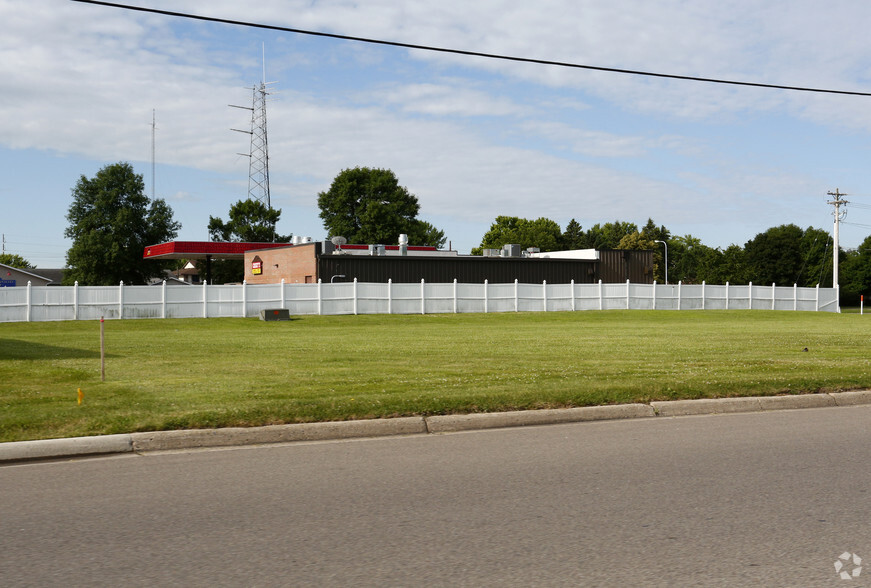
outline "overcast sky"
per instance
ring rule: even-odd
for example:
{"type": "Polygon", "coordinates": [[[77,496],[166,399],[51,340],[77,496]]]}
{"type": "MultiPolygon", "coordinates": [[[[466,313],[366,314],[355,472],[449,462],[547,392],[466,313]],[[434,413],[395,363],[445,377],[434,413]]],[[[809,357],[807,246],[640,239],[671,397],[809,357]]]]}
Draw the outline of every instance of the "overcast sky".
{"type": "MultiPolygon", "coordinates": [[[[827,191],[840,189],[852,204],[840,234],[843,247],[857,247],[871,231],[871,98],[708,84],[450,55],[170,17],[61,0],[0,0],[0,227],[7,252],[20,254],[39,267],[63,267],[69,242],[62,238],[73,186],[81,175],[91,177],[104,165],[127,160],[144,177],[147,193],[167,200],[182,226],[179,240],[206,240],[209,215],[225,218],[231,204],[247,196],[248,136],[229,130],[248,126],[251,115],[227,105],[251,105],[251,87],[261,82],[265,46],[266,81],[271,82],[268,123],[272,205],[283,210],[278,232],[322,238],[327,235],[318,216],[317,197],[341,170],[357,166],[389,168],[421,202],[420,217],[445,230],[453,248],[468,254],[498,215],[552,218],[563,227],[574,217],[584,228],[618,219],[643,225],[649,217],[678,235],[691,234],[711,246],[740,245],[770,227],[787,223],[833,230],[827,191]],[[156,174],[152,177],[152,117],[156,112],[156,174]]],[[[705,0],[539,1],[263,0],[253,3],[224,0],[131,0],[126,4],[329,33],[589,65],[772,84],[871,92],[870,3],[864,0],[705,0]]]]}

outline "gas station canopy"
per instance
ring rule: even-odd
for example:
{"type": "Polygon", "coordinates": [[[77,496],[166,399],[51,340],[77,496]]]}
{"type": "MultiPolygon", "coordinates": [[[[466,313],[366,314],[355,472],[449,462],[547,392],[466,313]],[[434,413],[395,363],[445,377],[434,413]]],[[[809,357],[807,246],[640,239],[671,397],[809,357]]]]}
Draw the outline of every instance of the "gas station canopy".
{"type": "Polygon", "coordinates": [[[263,243],[241,242],[213,242],[191,241],[173,241],[145,247],[143,259],[236,259],[243,260],[245,251],[283,247],[288,247],[290,243],[263,243]]]}

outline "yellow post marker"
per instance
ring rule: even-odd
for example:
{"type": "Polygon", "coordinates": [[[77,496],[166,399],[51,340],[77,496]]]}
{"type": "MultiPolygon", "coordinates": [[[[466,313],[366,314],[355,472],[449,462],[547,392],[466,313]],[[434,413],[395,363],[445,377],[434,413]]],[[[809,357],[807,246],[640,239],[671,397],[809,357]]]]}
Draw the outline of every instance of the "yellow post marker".
{"type": "Polygon", "coordinates": [[[81,388],[77,388],[77,404],[80,405],[82,404],[84,396],[84,394],[81,388]]]}

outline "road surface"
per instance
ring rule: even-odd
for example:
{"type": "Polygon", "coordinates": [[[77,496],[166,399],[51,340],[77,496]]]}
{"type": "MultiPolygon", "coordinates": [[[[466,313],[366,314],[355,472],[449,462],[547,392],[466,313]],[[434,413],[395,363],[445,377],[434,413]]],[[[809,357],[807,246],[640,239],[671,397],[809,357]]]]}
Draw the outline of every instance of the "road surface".
{"type": "Polygon", "coordinates": [[[169,453],[0,466],[0,586],[863,586],[871,579],[871,406],[585,423],[449,434],[169,453]],[[842,580],[834,565],[839,561],[851,580],[842,580]],[[854,554],[869,562],[861,571],[854,554]]]}

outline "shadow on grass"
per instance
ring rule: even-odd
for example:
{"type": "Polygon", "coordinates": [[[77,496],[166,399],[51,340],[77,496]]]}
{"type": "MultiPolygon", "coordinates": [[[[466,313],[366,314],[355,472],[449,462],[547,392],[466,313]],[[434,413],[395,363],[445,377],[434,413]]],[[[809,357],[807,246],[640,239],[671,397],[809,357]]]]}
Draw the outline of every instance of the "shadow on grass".
{"type": "MultiPolygon", "coordinates": [[[[100,357],[99,350],[89,350],[17,340],[0,338],[0,360],[10,359],[21,360],[44,360],[67,359],[91,359],[100,357]]],[[[110,358],[110,353],[105,356],[110,358]]]]}

